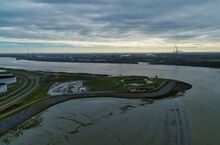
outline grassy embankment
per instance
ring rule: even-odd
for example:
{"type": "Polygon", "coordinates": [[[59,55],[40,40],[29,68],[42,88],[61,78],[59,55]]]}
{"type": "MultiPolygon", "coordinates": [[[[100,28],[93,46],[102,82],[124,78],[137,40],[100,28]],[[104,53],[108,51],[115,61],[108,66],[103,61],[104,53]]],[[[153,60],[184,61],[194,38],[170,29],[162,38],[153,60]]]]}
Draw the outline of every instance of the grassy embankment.
{"type": "Polygon", "coordinates": [[[150,79],[147,77],[132,76],[126,77],[102,77],[104,76],[98,77],[100,76],[94,77],[92,77],[89,75],[73,74],[70,74],[66,75],[60,75],[52,76],[49,78],[45,80],[41,80],[38,88],[33,91],[26,99],[27,100],[22,101],[22,104],[26,104],[34,101],[49,97],[47,94],[48,90],[49,90],[50,86],[56,82],[61,82],[79,80],[83,80],[84,82],[84,86],[86,86],[90,92],[103,91],[113,91],[124,92],[128,92],[137,88],[138,87],[146,87],[150,91],[155,89],[163,83],[165,82],[165,80],[159,79],[150,79]],[[146,81],[150,81],[149,80],[153,82],[151,84],[147,84],[146,81]],[[141,86],[136,86],[135,84],[139,85],[141,86]]]}
{"type": "MultiPolygon", "coordinates": [[[[27,86],[23,89],[31,88],[35,87],[34,88],[31,92],[29,92],[20,99],[17,100],[12,104],[3,110],[0,111],[0,117],[1,119],[13,114],[25,108],[29,105],[40,100],[45,99],[52,96],[48,96],[47,93],[52,84],[56,82],[61,82],[78,80],[82,80],[84,81],[84,85],[88,88],[90,92],[101,91],[108,91],[125,92],[129,92],[132,90],[139,88],[148,88],[145,90],[149,91],[156,90],[154,89],[159,89],[158,87],[165,83],[166,81],[162,79],[155,79],[146,77],[138,76],[123,76],[113,77],[97,75],[87,74],[79,74],[57,73],[52,73],[34,72],[22,70],[8,69],[8,71],[9,71],[16,74],[21,74],[25,76],[30,78],[31,77],[35,79],[28,79],[28,81],[27,86]],[[150,81],[151,83],[148,82],[150,81]]],[[[16,95],[20,95],[19,93],[21,92],[17,92],[16,95]]]]}
{"type": "MultiPolygon", "coordinates": [[[[49,91],[50,86],[56,82],[61,82],[78,80],[82,80],[84,81],[84,85],[88,88],[90,92],[101,91],[113,91],[124,92],[128,92],[137,88],[143,87],[147,88],[148,91],[151,91],[157,89],[160,85],[165,83],[166,81],[162,79],[157,79],[140,76],[129,76],[109,77],[97,76],[95,77],[89,74],[63,74],[54,75],[54,73],[48,73],[49,75],[43,79],[41,79],[39,84],[38,87],[25,98],[21,101],[19,102],[23,104],[23,105],[40,99],[50,97],[47,95],[48,89],[49,91]],[[147,84],[147,81],[151,81],[152,83],[147,84]]],[[[42,76],[42,74],[35,72],[32,74],[32,72],[27,72],[32,75],[33,75],[42,76]]]]}
{"type": "Polygon", "coordinates": [[[101,91],[113,91],[124,92],[128,92],[133,89],[135,89],[139,87],[145,87],[150,91],[155,89],[163,83],[165,82],[165,80],[159,79],[154,79],[146,77],[138,76],[117,77],[105,77],[101,76],[91,77],[91,75],[80,74],[76,74],[54,75],[51,72],[51,76],[45,80],[43,78],[40,82],[39,87],[32,92],[29,96],[30,99],[26,99],[28,100],[23,102],[27,103],[41,99],[45,97],[50,97],[47,95],[48,89],[49,91],[50,86],[56,82],[61,82],[79,80],[83,80],[84,82],[84,86],[86,86],[90,92],[101,91]],[[152,81],[152,83],[148,84],[147,85],[147,81],[152,81]]]}

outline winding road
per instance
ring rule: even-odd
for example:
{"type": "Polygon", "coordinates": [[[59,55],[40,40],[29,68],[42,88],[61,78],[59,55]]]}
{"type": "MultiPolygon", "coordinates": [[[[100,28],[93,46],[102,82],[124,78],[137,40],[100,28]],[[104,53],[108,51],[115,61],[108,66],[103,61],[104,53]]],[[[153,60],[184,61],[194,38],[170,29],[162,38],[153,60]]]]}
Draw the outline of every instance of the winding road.
{"type": "MultiPolygon", "coordinates": [[[[0,105],[0,111],[2,111],[8,108],[9,108],[20,101],[21,100],[28,96],[31,93],[38,87],[39,83],[39,78],[33,77],[24,76],[24,75],[16,73],[16,75],[20,77],[24,77],[25,81],[21,88],[18,89],[13,92],[11,96],[5,96],[9,98],[2,97],[5,99],[3,100],[1,100],[0,105]]],[[[5,114],[0,116],[0,118],[2,118],[7,115],[7,113],[5,114]]]]}

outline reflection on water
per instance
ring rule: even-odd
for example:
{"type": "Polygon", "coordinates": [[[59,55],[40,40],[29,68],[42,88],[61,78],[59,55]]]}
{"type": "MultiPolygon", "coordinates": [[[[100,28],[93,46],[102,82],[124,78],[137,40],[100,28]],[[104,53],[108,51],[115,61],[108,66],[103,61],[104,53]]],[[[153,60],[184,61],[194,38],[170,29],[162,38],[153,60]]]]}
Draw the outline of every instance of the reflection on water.
{"type": "MultiPolygon", "coordinates": [[[[123,115],[131,111],[136,108],[149,104],[150,103],[142,100],[116,99],[108,98],[98,99],[82,99],[73,101],[69,101],[50,108],[45,112],[40,114],[37,118],[44,118],[40,126],[27,130],[26,130],[24,126],[29,126],[26,124],[31,124],[36,118],[26,121],[23,125],[19,126],[15,131],[10,132],[1,139],[3,141],[11,140],[11,144],[24,144],[24,140],[28,144],[39,144],[37,143],[44,144],[50,143],[53,144],[67,144],[71,141],[75,143],[76,139],[78,138],[78,143],[85,144],[85,139],[92,140],[95,134],[92,135],[93,130],[97,130],[94,132],[101,137],[103,131],[107,133],[110,132],[109,136],[113,135],[110,130],[111,126],[101,126],[108,121],[123,118],[123,120],[128,120],[123,115]],[[19,136],[21,137],[13,140],[13,138],[19,136]]],[[[100,137],[100,142],[106,142],[106,139],[100,137]]],[[[111,144],[116,140],[114,139],[109,139],[113,141],[108,143],[111,144]]],[[[97,139],[92,142],[96,144],[97,139]]],[[[114,121],[112,127],[113,127],[115,123],[114,121]]]]}
{"type": "MultiPolygon", "coordinates": [[[[185,119],[185,113],[182,107],[179,108],[178,102],[168,100],[151,104],[143,100],[119,99],[108,98],[96,99],[83,99],[65,102],[53,107],[52,107],[38,117],[44,118],[40,126],[28,130],[24,130],[21,135],[13,140],[12,135],[16,134],[13,131],[4,136],[1,140],[11,140],[10,144],[17,145],[26,143],[29,144],[60,144],[64,145],[68,144],[85,145],[83,144],[95,145],[99,144],[112,145],[133,144],[133,145],[145,143],[160,145],[162,144],[167,145],[177,144],[176,136],[180,137],[183,144],[189,144],[189,137],[185,136],[188,132],[188,125],[185,119]],[[176,125],[180,126],[178,129],[176,125]],[[183,129],[178,131],[181,127],[183,129]]],[[[23,124],[29,124],[29,121],[28,121],[23,124]]]]}
{"type": "Polygon", "coordinates": [[[21,60],[18,61],[12,58],[0,58],[0,66],[5,67],[21,68],[31,70],[39,70],[69,72],[95,73],[117,75],[121,74],[126,75],[140,75],[155,76],[156,74],[161,77],[180,80],[192,84],[193,88],[185,93],[184,96],[174,99],[159,101],[153,104],[143,104],[143,100],[112,99],[114,98],[92,99],[72,100],[52,107],[40,115],[43,119],[41,126],[23,131],[23,134],[16,138],[11,144],[19,144],[29,143],[35,144],[39,141],[43,144],[49,143],[60,144],[104,144],[139,144],[143,143],[154,144],[187,144],[192,140],[193,144],[203,145],[212,144],[220,144],[220,139],[218,135],[220,132],[220,93],[219,89],[220,85],[219,69],[204,68],[196,67],[169,66],[163,65],[149,65],[145,63],[135,64],[111,64],[63,63],[37,62],[21,60]],[[189,122],[190,129],[187,127],[189,122]]]}

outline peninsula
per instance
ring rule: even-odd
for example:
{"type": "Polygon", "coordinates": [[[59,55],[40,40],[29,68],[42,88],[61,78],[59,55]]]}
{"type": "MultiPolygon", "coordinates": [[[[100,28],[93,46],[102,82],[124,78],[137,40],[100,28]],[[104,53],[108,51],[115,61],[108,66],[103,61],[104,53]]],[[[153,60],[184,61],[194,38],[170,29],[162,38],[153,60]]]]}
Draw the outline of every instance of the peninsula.
{"type": "Polygon", "coordinates": [[[0,134],[5,134],[8,130],[12,129],[26,120],[46,109],[53,105],[72,99],[86,98],[97,97],[115,97],[120,98],[143,99],[150,102],[155,101],[153,100],[174,96],[179,92],[183,92],[191,88],[191,85],[183,82],[155,77],[154,78],[150,78],[146,76],[113,76],[93,74],[79,73],[58,73],[35,71],[36,72],[16,69],[10,69],[0,68],[3,76],[7,72],[15,78],[14,82],[8,84],[6,83],[7,87],[6,91],[0,94],[0,134]]]}

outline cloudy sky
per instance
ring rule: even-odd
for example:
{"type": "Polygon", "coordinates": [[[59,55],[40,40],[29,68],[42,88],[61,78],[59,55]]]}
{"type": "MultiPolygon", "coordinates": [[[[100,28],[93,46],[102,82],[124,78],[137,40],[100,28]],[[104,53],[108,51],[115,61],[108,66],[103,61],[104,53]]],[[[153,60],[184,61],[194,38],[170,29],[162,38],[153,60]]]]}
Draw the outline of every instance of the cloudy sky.
{"type": "Polygon", "coordinates": [[[176,44],[181,49],[186,52],[198,51],[213,52],[220,51],[220,0],[0,0],[0,53],[15,52],[26,52],[29,47],[32,52],[124,52],[171,52],[176,44]]]}

